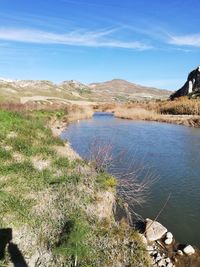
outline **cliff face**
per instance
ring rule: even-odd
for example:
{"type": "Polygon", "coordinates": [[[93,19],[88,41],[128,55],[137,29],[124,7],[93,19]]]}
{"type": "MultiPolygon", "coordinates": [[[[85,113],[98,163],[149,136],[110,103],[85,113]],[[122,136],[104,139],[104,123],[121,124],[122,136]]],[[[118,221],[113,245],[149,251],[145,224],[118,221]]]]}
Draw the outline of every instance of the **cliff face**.
{"type": "Polygon", "coordinates": [[[200,65],[198,68],[189,73],[186,83],[183,86],[183,87],[178,90],[169,97],[172,99],[172,100],[179,97],[184,96],[190,95],[195,98],[196,97],[200,96],[200,65]]]}

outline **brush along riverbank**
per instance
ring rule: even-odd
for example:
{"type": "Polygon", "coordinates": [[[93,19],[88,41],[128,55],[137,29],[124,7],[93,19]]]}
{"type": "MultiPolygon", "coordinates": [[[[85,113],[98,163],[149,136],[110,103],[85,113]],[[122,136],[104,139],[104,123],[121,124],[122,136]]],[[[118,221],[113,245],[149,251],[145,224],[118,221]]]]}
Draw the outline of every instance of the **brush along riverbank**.
{"type": "Polygon", "coordinates": [[[101,172],[96,172],[95,168],[83,160],[71,149],[69,145],[60,140],[57,136],[62,127],[58,126],[57,122],[66,122],[68,114],[63,111],[35,111],[24,114],[0,109],[0,116],[0,238],[1,242],[0,251],[0,266],[76,266],[86,267],[99,266],[111,267],[122,266],[151,266],[151,262],[139,234],[128,226],[126,221],[116,222],[114,218],[113,209],[116,199],[116,179],[107,173],[101,172]],[[53,133],[49,127],[53,125],[53,133]]]}
{"type": "Polygon", "coordinates": [[[160,101],[152,101],[140,102],[121,104],[103,104],[95,106],[97,110],[103,111],[114,112],[115,117],[124,119],[137,120],[143,120],[170,123],[188,126],[193,127],[200,127],[200,99],[188,99],[187,97],[183,97],[174,101],[166,101],[168,100],[160,101]]]}

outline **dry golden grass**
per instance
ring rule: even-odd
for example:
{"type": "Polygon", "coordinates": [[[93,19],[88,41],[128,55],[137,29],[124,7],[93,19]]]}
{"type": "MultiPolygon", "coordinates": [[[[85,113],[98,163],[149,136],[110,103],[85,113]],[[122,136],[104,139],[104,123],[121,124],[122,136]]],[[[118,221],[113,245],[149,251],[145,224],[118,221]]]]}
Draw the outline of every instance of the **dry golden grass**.
{"type": "Polygon", "coordinates": [[[16,112],[32,111],[35,110],[42,110],[53,111],[61,109],[66,107],[66,104],[59,103],[55,103],[51,104],[47,103],[42,104],[40,103],[36,103],[30,102],[25,104],[17,103],[8,102],[6,103],[0,103],[0,109],[16,112]]]}
{"type": "Polygon", "coordinates": [[[109,103],[99,105],[95,107],[96,110],[101,111],[113,112],[116,117],[125,119],[138,120],[143,120],[165,122],[170,123],[181,124],[194,127],[200,127],[200,100],[196,99],[189,99],[186,97],[182,97],[177,100],[173,101],[165,100],[148,101],[128,103],[123,104],[109,103]]]}
{"type": "Polygon", "coordinates": [[[160,105],[159,108],[160,113],[164,114],[183,115],[200,115],[200,100],[196,99],[189,99],[185,97],[183,97],[178,100],[172,101],[167,101],[160,105]]]}
{"type": "Polygon", "coordinates": [[[79,120],[92,117],[92,116],[94,112],[91,106],[83,106],[71,104],[54,103],[52,104],[47,103],[43,104],[37,103],[28,103],[24,104],[16,103],[2,103],[4,104],[0,104],[0,109],[16,112],[22,112],[37,111],[59,111],[61,112],[63,116],[67,114],[67,121],[69,122],[77,120],[79,120]]]}
{"type": "Polygon", "coordinates": [[[183,125],[195,127],[200,127],[200,118],[199,114],[200,101],[196,100],[188,100],[182,99],[179,101],[169,101],[145,102],[135,103],[120,105],[116,105],[111,108],[108,106],[106,109],[104,106],[104,111],[109,111],[114,112],[115,116],[116,117],[124,119],[137,120],[141,120],[154,121],[170,123],[178,124],[183,125]]]}
{"type": "Polygon", "coordinates": [[[93,107],[87,106],[82,106],[73,105],[66,107],[66,109],[65,110],[67,114],[67,121],[70,122],[84,119],[91,118],[94,112],[92,108],[93,107]]]}
{"type": "Polygon", "coordinates": [[[150,111],[143,108],[137,107],[130,108],[128,107],[118,107],[114,109],[114,113],[116,117],[127,119],[142,120],[155,120],[159,115],[154,111],[150,111]]]}

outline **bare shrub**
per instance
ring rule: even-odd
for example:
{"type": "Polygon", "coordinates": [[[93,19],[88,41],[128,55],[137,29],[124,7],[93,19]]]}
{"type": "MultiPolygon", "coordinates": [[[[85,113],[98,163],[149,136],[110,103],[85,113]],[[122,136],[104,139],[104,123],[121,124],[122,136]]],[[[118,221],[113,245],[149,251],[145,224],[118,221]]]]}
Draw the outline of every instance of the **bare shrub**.
{"type": "Polygon", "coordinates": [[[95,168],[97,172],[106,171],[108,171],[108,168],[112,166],[113,164],[113,159],[112,150],[113,146],[109,143],[103,143],[102,141],[96,140],[91,144],[91,145],[89,149],[89,160],[91,163],[95,168]]]}
{"type": "Polygon", "coordinates": [[[125,159],[126,151],[122,151],[113,156],[113,145],[110,143],[102,143],[102,141],[95,141],[90,150],[89,159],[94,165],[97,171],[100,172],[105,170],[113,175],[118,178],[117,187],[117,193],[120,198],[126,203],[128,203],[129,209],[131,212],[135,214],[134,207],[145,203],[148,197],[150,189],[152,185],[157,179],[156,175],[148,168],[141,164],[140,165],[136,164],[135,159],[130,159],[130,163],[128,167],[122,169],[123,163],[125,159]],[[117,166],[121,164],[121,168],[117,166]]]}

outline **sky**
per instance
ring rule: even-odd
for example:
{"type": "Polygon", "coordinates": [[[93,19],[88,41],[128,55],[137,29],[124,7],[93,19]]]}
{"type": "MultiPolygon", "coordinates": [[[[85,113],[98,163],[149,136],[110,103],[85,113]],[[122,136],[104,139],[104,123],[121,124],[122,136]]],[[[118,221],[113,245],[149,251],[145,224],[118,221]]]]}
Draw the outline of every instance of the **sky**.
{"type": "Polygon", "coordinates": [[[189,72],[200,65],[200,18],[199,14],[200,6],[200,0],[170,0],[166,1],[156,0],[54,0],[36,0],[32,1],[22,0],[0,0],[0,77],[15,79],[34,79],[51,80],[57,83],[66,80],[77,80],[84,83],[100,82],[118,78],[127,80],[131,82],[154,87],[175,90],[181,87],[185,81],[189,72]]]}

